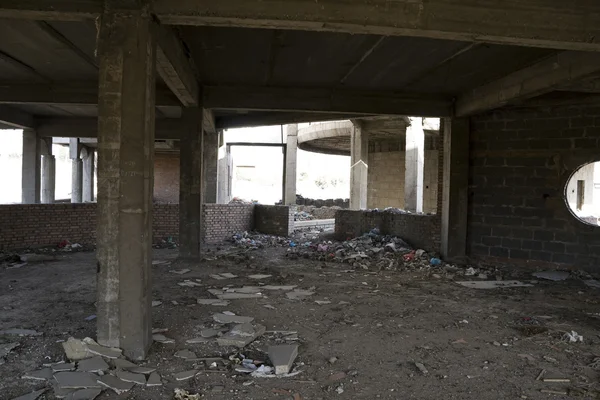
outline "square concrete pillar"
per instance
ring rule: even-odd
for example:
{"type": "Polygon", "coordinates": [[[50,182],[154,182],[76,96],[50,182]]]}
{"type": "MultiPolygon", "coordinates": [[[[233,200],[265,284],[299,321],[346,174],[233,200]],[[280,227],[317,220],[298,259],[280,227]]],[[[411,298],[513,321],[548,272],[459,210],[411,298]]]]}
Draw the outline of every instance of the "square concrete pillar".
{"type": "Polygon", "coordinates": [[[82,151],[83,159],[82,157],[83,165],[82,190],[82,202],[94,202],[94,180],[95,158],[95,152],[93,149],[85,148],[82,151]]]}
{"type": "Polygon", "coordinates": [[[41,171],[40,143],[34,130],[26,129],[23,132],[23,138],[22,171],[22,204],[35,204],[40,203],[41,171]]]}
{"type": "Polygon", "coordinates": [[[156,44],[154,36],[155,26],[147,5],[140,10],[128,10],[108,9],[100,16],[98,41],[99,87],[97,248],[98,267],[97,338],[100,344],[122,348],[126,356],[135,360],[144,359],[151,344],[151,296],[152,218],[156,66],[156,44]]]}
{"type": "Polygon", "coordinates": [[[200,260],[202,217],[202,185],[203,153],[203,108],[183,108],[182,117],[185,128],[181,133],[180,148],[180,199],[179,206],[180,212],[179,219],[180,223],[179,230],[179,255],[181,259],[200,260]]]}
{"type": "Polygon", "coordinates": [[[285,174],[284,175],[284,194],[283,205],[296,205],[296,192],[297,170],[297,158],[298,136],[298,125],[296,124],[286,125],[287,138],[286,147],[286,151],[284,159],[285,164],[284,167],[285,174]]]}
{"type": "Polygon", "coordinates": [[[459,262],[464,261],[466,252],[468,197],[469,153],[469,121],[466,117],[462,119],[445,119],[443,125],[444,140],[442,214],[441,253],[445,260],[459,262]]]}
{"type": "Polygon", "coordinates": [[[217,182],[218,170],[217,172],[218,164],[219,138],[218,134],[212,133],[204,132],[203,153],[204,170],[203,171],[203,195],[204,203],[209,203],[213,204],[217,202],[217,182]]]}
{"type": "Polygon", "coordinates": [[[82,201],[83,168],[83,164],[80,155],[81,147],[79,138],[71,138],[69,144],[69,151],[70,157],[72,161],[72,174],[71,197],[71,203],[81,203],[82,201]]]}
{"type": "Polygon", "coordinates": [[[355,210],[362,210],[367,209],[368,181],[368,133],[363,130],[359,121],[352,121],[353,125],[351,135],[351,160],[350,183],[350,209],[355,210]]]}
{"type": "Polygon", "coordinates": [[[219,135],[219,144],[221,145],[218,150],[218,167],[217,198],[217,204],[228,204],[231,200],[231,173],[230,175],[231,157],[230,148],[223,142],[223,134],[222,131],[219,135]]]}
{"type": "Polygon", "coordinates": [[[423,212],[423,193],[424,171],[424,134],[422,118],[418,118],[410,117],[410,126],[407,127],[406,134],[405,181],[405,210],[419,213],[423,212]]]}
{"type": "Polygon", "coordinates": [[[41,162],[41,172],[42,176],[41,185],[41,202],[44,204],[51,204],[55,202],[55,192],[56,170],[56,163],[55,156],[51,155],[42,155],[41,162]]]}

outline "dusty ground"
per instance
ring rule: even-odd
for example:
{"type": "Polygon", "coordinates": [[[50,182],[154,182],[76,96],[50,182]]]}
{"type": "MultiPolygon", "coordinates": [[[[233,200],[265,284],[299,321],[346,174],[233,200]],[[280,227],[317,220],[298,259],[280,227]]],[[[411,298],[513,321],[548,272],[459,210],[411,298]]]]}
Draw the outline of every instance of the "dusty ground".
{"type": "MultiPolygon", "coordinates": [[[[153,310],[154,328],[167,328],[177,344],[153,344],[146,365],[157,366],[165,384],[158,388],[137,388],[120,396],[106,390],[99,399],[171,399],[174,388],[185,388],[208,399],[499,399],[532,399],[593,397],[598,386],[598,372],[589,365],[600,352],[598,290],[587,287],[578,279],[556,282],[541,281],[531,288],[476,290],[459,286],[444,272],[421,271],[347,272],[348,264],[332,264],[302,259],[293,261],[285,257],[286,248],[270,248],[249,253],[252,259],[246,262],[218,259],[190,266],[193,271],[182,277],[168,271],[187,265],[153,266],[153,298],[164,302],[153,310]],[[221,348],[214,344],[186,345],[184,340],[198,336],[199,329],[212,323],[212,313],[225,310],[254,317],[269,330],[298,331],[301,345],[297,364],[302,373],[294,378],[276,379],[253,379],[236,372],[204,373],[189,381],[175,383],[171,374],[189,369],[191,365],[173,358],[175,351],[186,348],[195,351],[200,357],[225,356],[235,353],[235,348],[221,348]],[[273,274],[265,283],[298,285],[303,288],[316,287],[316,295],[302,302],[288,300],[282,292],[272,292],[267,299],[235,301],[226,308],[196,305],[196,299],[212,297],[205,290],[230,284],[237,286],[255,283],[244,277],[258,272],[273,274]],[[583,343],[566,343],[560,339],[564,332],[573,330],[584,337],[583,343]],[[207,275],[218,272],[232,272],[241,278],[218,282],[207,275]],[[183,279],[202,279],[203,287],[185,288],[176,285],[183,279]],[[567,378],[571,383],[551,383],[535,379],[543,368],[547,371],[543,378],[567,378]],[[414,363],[423,363],[429,373],[423,374],[414,363]],[[314,300],[331,300],[331,305],[317,305],[314,300]],[[570,393],[566,395],[546,394],[542,390],[570,393]],[[332,356],[339,359],[333,365],[328,361],[332,356]],[[266,303],[275,306],[276,310],[265,308],[266,303]]],[[[46,385],[19,378],[24,372],[39,368],[42,364],[65,359],[60,341],[73,337],[95,336],[95,322],[84,319],[95,312],[95,254],[88,252],[63,255],[59,261],[0,271],[0,329],[16,327],[34,329],[45,333],[39,338],[0,338],[0,342],[18,340],[20,344],[0,367],[0,399],[10,399],[46,385]]],[[[242,352],[253,358],[267,358],[260,351],[276,339],[271,335],[265,335],[242,352]]],[[[155,260],[176,259],[176,250],[155,250],[155,260]]],[[[520,274],[502,270],[505,279],[520,274]]],[[[44,398],[54,399],[51,389],[44,398]]]]}

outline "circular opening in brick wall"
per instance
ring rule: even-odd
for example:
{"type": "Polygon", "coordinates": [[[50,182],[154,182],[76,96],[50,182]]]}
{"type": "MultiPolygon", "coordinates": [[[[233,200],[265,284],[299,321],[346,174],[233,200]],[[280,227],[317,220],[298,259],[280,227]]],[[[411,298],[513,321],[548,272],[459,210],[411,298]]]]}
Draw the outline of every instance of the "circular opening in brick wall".
{"type": "Polygon", "coordinates": [[[600,225],[600,162],[593,162],[581,166],[572,174],[567,183],[564,195],[566,204],[571,212],[577,219],[586,224],[596,226],[600,225]]]}

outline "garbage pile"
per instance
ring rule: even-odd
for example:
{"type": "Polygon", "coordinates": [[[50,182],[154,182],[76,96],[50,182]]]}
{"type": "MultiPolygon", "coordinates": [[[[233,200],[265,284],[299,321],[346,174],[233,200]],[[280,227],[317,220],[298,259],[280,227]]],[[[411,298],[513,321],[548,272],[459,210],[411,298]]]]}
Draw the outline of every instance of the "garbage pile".
{"type": "Polygon", "coordinates": [[[289,239],[284,237],[245,231],[247,232],[239,233],[232,236],[231,242],[235,244],[238,247],[254,250],[269,247],[277,247],[288,246],[293,242],[289,239]]]}
{"type": "Polygon", "coordinates": [[[315,218],[313,215],[305,211],[296,211],[294,214],[294,220],[297,221],[303,221],[314,220],[315,218]]]}
{"type": "Polygon", "coordinates": [[[255,204],[258,202],[255,200],[250,201],[238,197],[234,197],[229,203],[229,204],[248,205],[255,204]]]}
{"type": "Polygon", "coordinates": [[[356,238],[342,242],[325,241],[319,243],[307,242],[297,245],[291,243],[286,256],[293,259],[304,258],[316,260],[351,264],[354,268],[367,270],[371,269],[386,270],[430,268],[432,266],[441,266],[442,262],[439,258],[430,256],[422,249],[414,249],[401,238],[387,235],[381,235],[378,229],[374,229],[368,233],[356,238]]]}

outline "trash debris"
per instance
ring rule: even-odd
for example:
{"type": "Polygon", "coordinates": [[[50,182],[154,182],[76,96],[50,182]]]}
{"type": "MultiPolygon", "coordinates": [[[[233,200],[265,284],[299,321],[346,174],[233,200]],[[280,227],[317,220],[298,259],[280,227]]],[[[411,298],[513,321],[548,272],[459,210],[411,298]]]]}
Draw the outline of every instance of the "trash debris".
{"type": "Polygon", "coordinates": [[[292,345],[282,345],[270,346],[268,350],[269,357],[275,369],[275,374],[278,375],[287,374],[290,372],[292,365],[296,358],[298,354],[298,344],[292,345]]]}
{"type": "Polygon", "coordinates": [[[174,392],[174,400],[200,400],[200,394],[191,394],[187,391],[182,389],[175,389],[174,392]]]}
{"type": "Polygon", "coordinates": [[[94,314],[92,315],[91,315],[85,318],[84,320],[87,321],[91,321],[96,319],[98,317],[94,314]]]}
{"type": "Polygon", "coordinates": [[[572,332],[567,332],[563,335],[562,339],[565,341],[572,343],[583,342],[584,338],[576,332],[574,331],[570,331],[572,332]]]}
{"type": "Polygon", "coordinates": [[[258,324],[254,326],[249,323],[245,323],[243,324],[239,324],[234,326],[231,331],[222,336],[217,338],[217,343],[222,346],[234,346],[242,348],[253,341],[257,338],[265,333],[266,327],[258,324]]]}
{"type": "Polygon", "coordinates": [[[442,263],[441,259],[437,258],[431,258],[430,261],[430,265],[434,266],[438,266],[442,264],[442,263]]]}
{"type": "Polygon", "coordinates": [[[415,362],[415,365],[423,375],[428,375],[429,372],[428,371],[424,365],[424,364],[417,362],[415,362]]]}
{"type": "Polygon", "coordinates": [[[535,277],[537,278],[554,281],[562,281],[568,279],[570,275],[570,273],[566,271],[544,271],[540,272],[536,272],[531,275],[535,277]]]}
{"type": "Polygon", "coordinates": [[[525,283],[520,281],[513,280],[511,281],[457,281],[456,283],[462,286],[477,289],[492,289],[501,288],[524,287],[532,287],[533,285],[529,283],[525,283]]]}
{"type": "Polygon", "coordinates": [[[283,374],[277,375],[274,372],[274,368],[264,365],[263,365],[249,375],[255,378],[285,378],[292,377],[296,376],[303,371],[295,371],[287,374],[283,374]]]}

